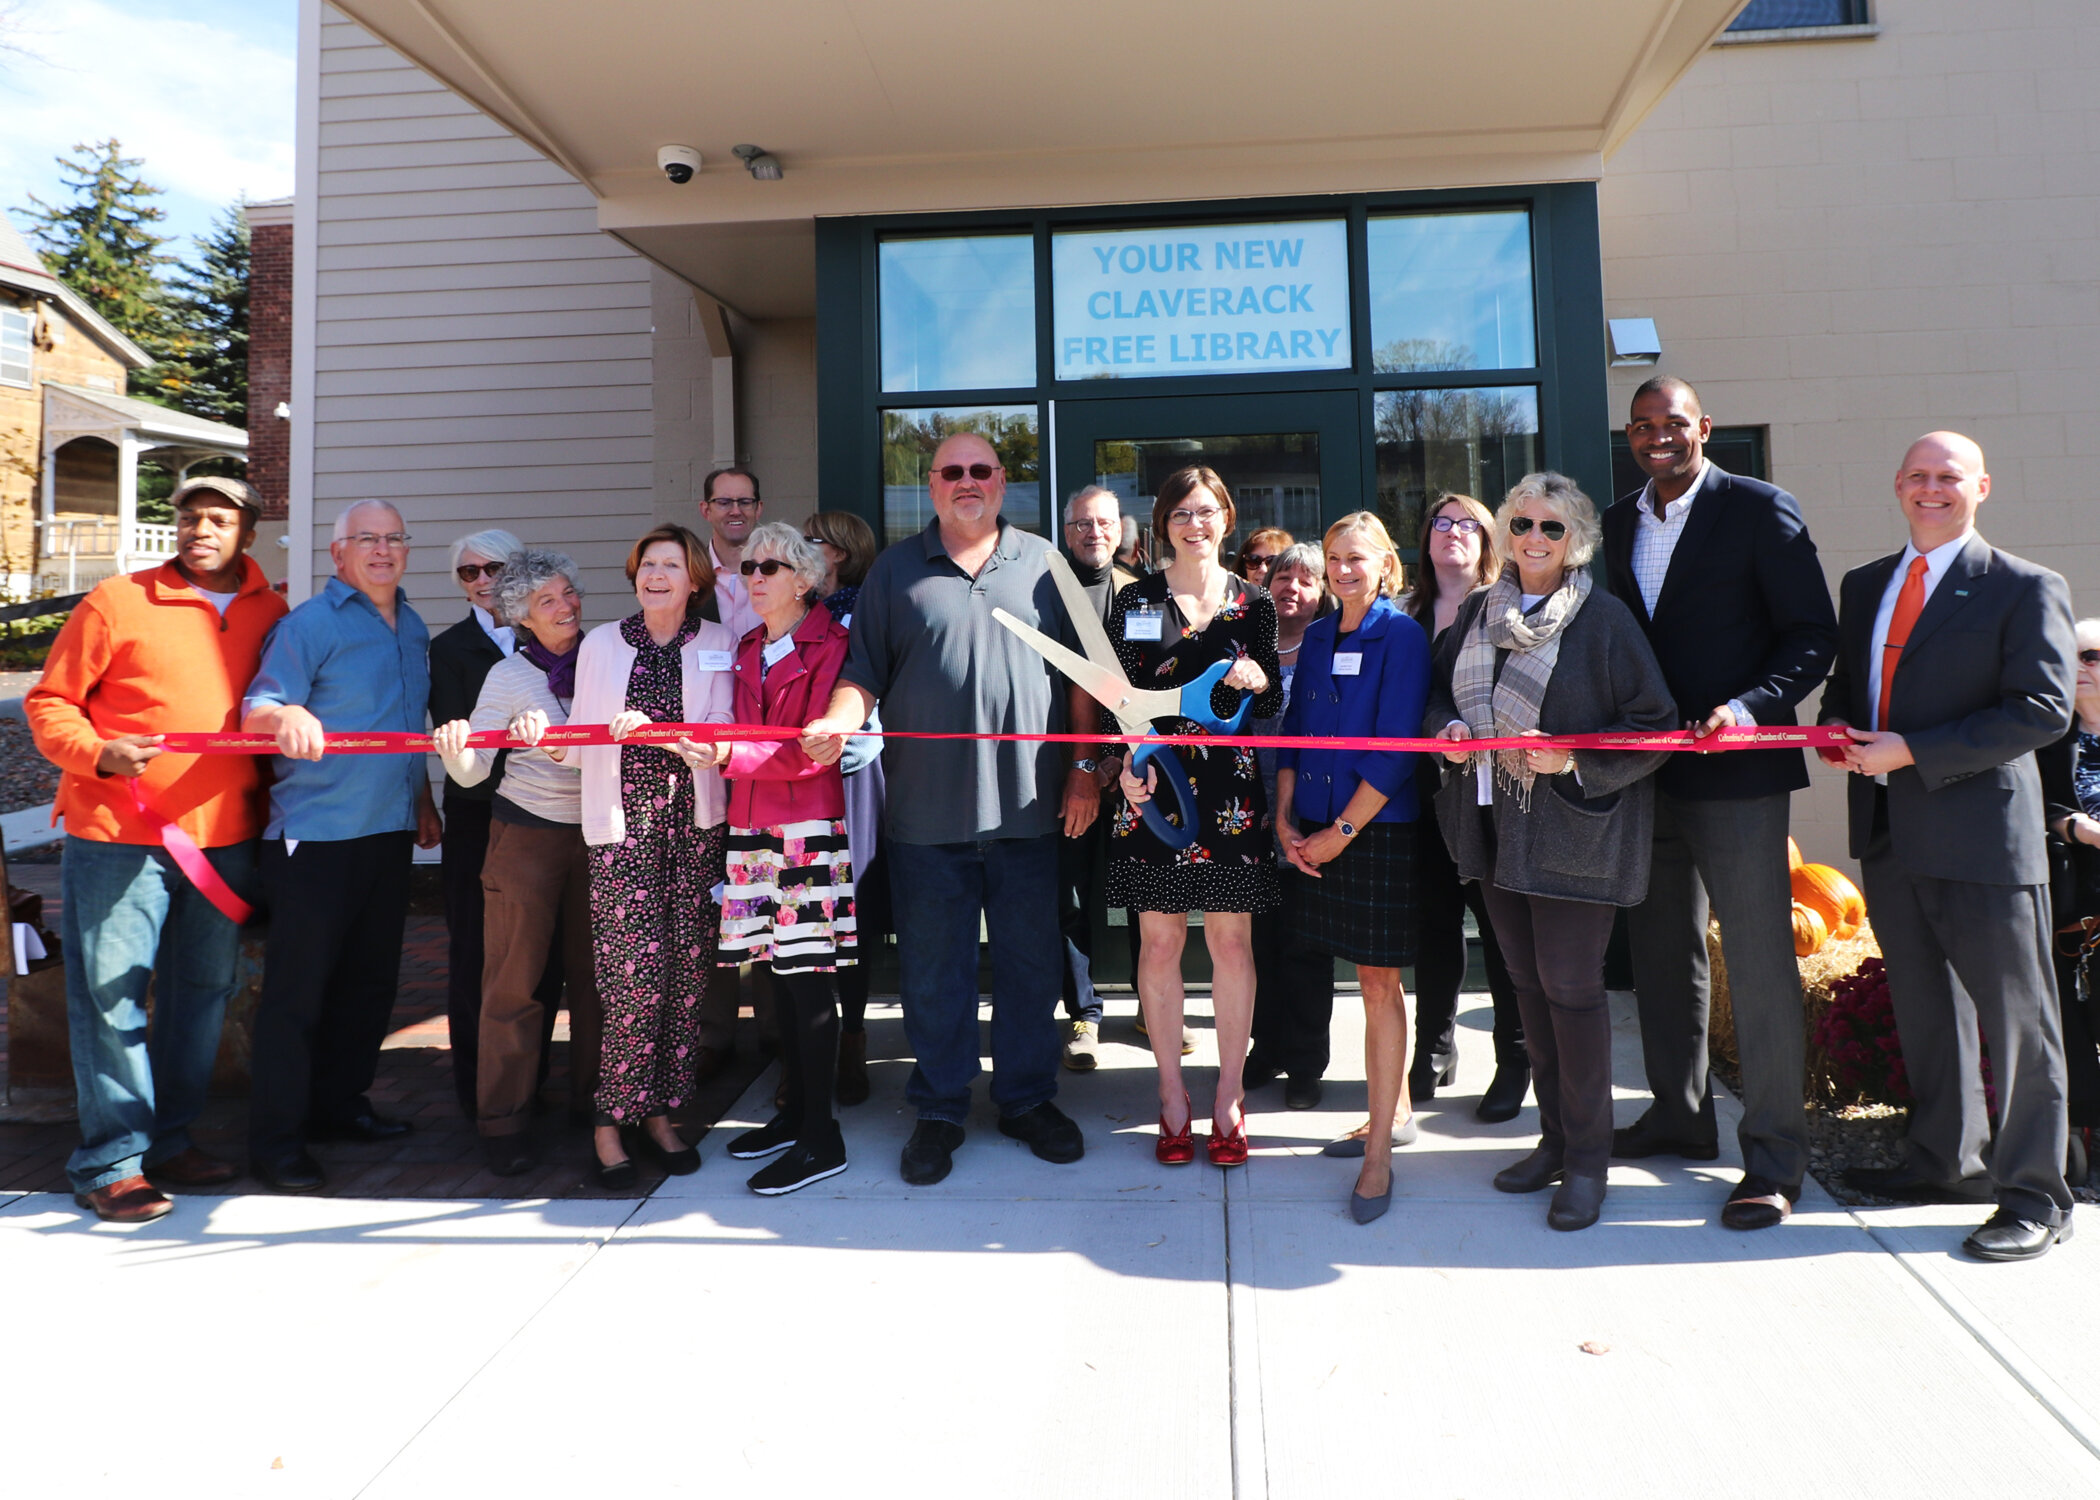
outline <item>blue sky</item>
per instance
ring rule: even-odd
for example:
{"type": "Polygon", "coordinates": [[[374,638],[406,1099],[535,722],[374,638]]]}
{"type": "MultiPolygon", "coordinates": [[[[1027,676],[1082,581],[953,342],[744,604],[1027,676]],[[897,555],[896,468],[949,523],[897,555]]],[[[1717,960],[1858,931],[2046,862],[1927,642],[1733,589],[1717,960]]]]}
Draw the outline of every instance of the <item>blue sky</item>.
{"type": "Polygon", "coordinates": [[[0,19],[13,41],[34,55],[0,52],[0,203],[21,229],[29,193],[54,203],[64,196],[55,159],[81,142],[117,136],[128,156],[144,158],[143,177],[168,191],[157,201],[169,213],[160,230],[182,237],[166,249],[187,257],[219,211],[243,194],[252,200],[286,196],[293,192],[297,0],[0,0],[0,19]]]}

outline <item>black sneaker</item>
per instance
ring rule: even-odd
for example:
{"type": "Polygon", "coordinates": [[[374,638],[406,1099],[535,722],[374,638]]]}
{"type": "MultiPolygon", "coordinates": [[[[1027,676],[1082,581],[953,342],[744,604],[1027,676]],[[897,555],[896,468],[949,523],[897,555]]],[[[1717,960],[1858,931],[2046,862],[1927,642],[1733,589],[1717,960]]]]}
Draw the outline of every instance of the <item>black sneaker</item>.
{"type": "Polygon", "coordinates": [[[936,1184],[948,1176],[952,1168],[952,1154],[965,1138],[963,1126],[936,1119],[921,1118],[917,1123],[912,1136],[901,1153],[900,1166],[902,1179],[909,1185],[920,1186],[936,1184]]]}
{"type": "Polygon", "coordinates": [[[845,1171],[847,1162],[842,1135],[835,1127],[828,1140],[819,1145],[797,1144],[748,1179],[748,1186],[757,1194],[771,1196],[783,1195],[845,1171]]]}
{"type": "Polygon", "coordinates": [[[798,1122],[783,1111],[764,1126],[741,1134],[731,1141],[727,1149],[730,1156],[742,1160],[760,1159],[797,1145],[798,1122]]]}
{"type": "Polygon", "coordinates": [[[1038,1158],[1057,1164],[1067,1164],[1078,1161],[1084,1154],[1083,1138],[1077,1125],[1050,1102],[1046,1101],[1022,1113],[1000,1119],[998,1126],[1001,1133],[1026,1143],[1038,1158]]]}

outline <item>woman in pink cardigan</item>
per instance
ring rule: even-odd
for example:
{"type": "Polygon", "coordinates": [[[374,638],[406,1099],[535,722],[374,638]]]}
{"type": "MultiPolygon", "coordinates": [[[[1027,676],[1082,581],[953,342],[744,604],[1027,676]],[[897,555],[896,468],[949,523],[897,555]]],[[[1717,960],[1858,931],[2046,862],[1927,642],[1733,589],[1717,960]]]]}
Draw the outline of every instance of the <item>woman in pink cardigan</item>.
{"type": "MultiPolygon", "coordinates": [[[[769,963],[775,976],[786,1102],[770,1123],[730,1142],[729,1155],[745,1160],[781,1155],[748,1181],[757,1194],[780,1195],[844,1171],[844,1139],[831,1109],[839,1033],[835,972],[858,959],[853,889],[842,778],[836,765],[817,765],[792,739],[721,744],[706,750],[729,781],[727,867],[720,933],[720,964],[769,963]]],[[[740,566],[761,624],[740,641],[734,667],[734,722],[797,729],[822,714],[847,656],[849,636],[815,597],[827,571],[824,557],[794,527],[774,522],[752,532],[740,566]]]]}

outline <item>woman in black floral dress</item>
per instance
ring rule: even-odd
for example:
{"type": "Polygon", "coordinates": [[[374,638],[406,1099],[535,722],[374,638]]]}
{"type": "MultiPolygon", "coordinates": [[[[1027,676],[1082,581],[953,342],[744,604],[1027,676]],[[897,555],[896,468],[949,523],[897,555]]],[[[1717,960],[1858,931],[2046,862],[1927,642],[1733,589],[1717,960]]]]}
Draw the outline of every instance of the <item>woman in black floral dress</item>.
{"type": "MultiPolygon", "coordinates": [[[[1140,806],[1160,793],[1162,811],[1178,820],[1178,803],[1151,766],[1143,783],[1124,771],[1120,780],[1125,799],[1112,824],[1106,901],[1138,911],[1141,939],[1137,988],[1158,1065],[1161,1112],[1156,1158],[1167,1165],[1193,1161],[1192,1107],[1182,1076],[1180,1049],[1183,1009],[1181,962],[1189,911],[1202,911],[1213,968],[1213,999],[1220,1066],[1207,1154],[1220,1167],[1246,1161],[1242,1074],[1249,1041],[1255,989],[1250,914],[1275,907],[1279,894],[1263,786],[1253,750],[1182,746],[1173,751],[1192,781],[1199,827],[1189,848],[1176,850],[1143,824],[1140,806]]],[[[1153,531],[1171,543],[1175,557],[1165,569],[1119,591],[1107,627],[1130,683],[1146,690],[1178,688],[1223,659],[1235,663],[1213,695],[1212,713],[1229,717],[1251,692],[1255,717],[1281,712],[1275,607],[1266,591],[1235,576],[1222,565],[1222,549],[1236,522],[1230,493],[1215,471],[1199,466],[1178,471],[1159,486],[1153,531]]],[[[1179,719],[1156,721],[1162,733],[1199,734],[1202,726],[1179,719]]]]}

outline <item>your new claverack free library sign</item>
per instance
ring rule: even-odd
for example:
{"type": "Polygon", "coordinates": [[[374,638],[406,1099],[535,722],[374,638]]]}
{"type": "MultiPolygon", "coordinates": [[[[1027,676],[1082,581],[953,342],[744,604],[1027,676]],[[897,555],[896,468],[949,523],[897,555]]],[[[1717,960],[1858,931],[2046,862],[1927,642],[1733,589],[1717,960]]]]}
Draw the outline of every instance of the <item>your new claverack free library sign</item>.
{"type": "Polygon", "coordinates": [[[1348,369],[1352,363],[1347,225],[1335,219],[1054,233],[1051,254],[1057,379],[1076,379],[1348,369]]]}

